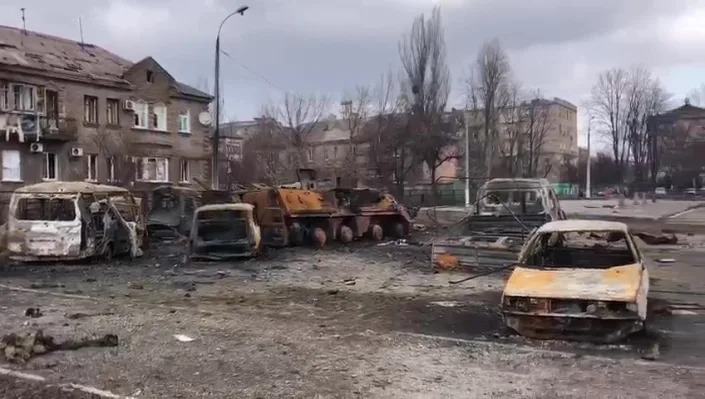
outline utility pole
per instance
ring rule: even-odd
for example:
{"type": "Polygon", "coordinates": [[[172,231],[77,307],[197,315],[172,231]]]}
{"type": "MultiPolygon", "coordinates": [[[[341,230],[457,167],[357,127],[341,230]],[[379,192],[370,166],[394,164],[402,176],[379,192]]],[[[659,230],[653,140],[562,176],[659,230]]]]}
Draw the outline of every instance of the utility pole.
{"type": "Polygon", "coordinates": [[[215,128],[213,136],[212,155],[212,187],[215,191],[219,189],[219,165],[218,161],[219,155],[219,145],[220,133],[219,129],[220,111],[220,86],[219,82],[220,68],[220,35],[223,24],[231,17],[236,14],[244,15],[244,12],[250,7],[246,6],[242,6],[235,11],[224,18],[219,27],[216,40],[215,69],[215,88],[214,92],[215,98],[215,128]]]}
{"type": "Polygon", "coordinates": [[[470,119],[469,116],[469,111],[465,109],[464,114],[465,136],[465,187],[464,189],[465,203],[466,210],[470,208],[470,181],[469,174],[470,164],[469,159],[470,155],[469,124],[470,119]]]}
{"type": "Polygon", "coordinates": [[[585,197],[588,199],[591,198],[591,126],[593,118],[592,116],[588,119],[587,142],[587,160],[586,165],[587,163],[586,170],[586,193],[585,197]]]}

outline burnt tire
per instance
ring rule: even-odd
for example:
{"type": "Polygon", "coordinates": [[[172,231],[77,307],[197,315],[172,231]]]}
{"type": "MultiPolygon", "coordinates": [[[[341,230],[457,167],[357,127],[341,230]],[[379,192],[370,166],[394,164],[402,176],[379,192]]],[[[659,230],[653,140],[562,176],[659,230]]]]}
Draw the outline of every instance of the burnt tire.
{"type": "Polygon", "coordinates": [[[344,225],[343,224],[340,228],[338,236],[341,243],[348,244],[352,242],[354,238],[353,230],[348,226],[344,225]]]}
{"type": "Polygon", "coordinates": [[[378,224],[372,224],[369,226],[368,233],[369,237],[374,241],[378,242],[383,240],[384,236],[384,232],[382,226],[378,224]]]}
{"type": "Polygon", "coordinates": [[[323,228],[317,227],[313,229],[312,236],[312,240],[314,247],[321,249],[325,246],[327,238],[327,235],[323,228]]]}
{"type": "Polygon", "coordinates": [[[390,231],[393,237],[399,239],[404,238],[406,235],[406,230],[403,223],[399,222],[395,222],[391,224],[391,228],[390,231]]]}
{"type": "Polygon", "coordinates": [[[294,246],[299,246],[303,244],[304,240],[304,235],[302,227],[299,223],[292,223],[289,227],[288,231],[289,243],[294,246]]]}

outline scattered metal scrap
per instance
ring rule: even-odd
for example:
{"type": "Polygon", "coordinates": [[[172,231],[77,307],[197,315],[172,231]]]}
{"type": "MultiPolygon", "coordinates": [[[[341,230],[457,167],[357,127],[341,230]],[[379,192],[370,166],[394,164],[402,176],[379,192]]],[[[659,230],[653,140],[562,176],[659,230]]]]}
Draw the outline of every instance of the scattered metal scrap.
{"type": "Polygon", "coordinates": [[[642,232],[637,232],[633,234],[638,237],[648,245],[674,245],[678,244],[678,239],[675,234],[667,235],[662,235],[658,236],[642,232]]]}
{"type": "Polygon", "coordinates": [[[442,270],[453,270],[465,267],[485,266],[502,267],[516,260],[525,239],[530,235],[532,230],[552,220],[564,220],[566,217],[549,182],[545,179],[493,179],[484,184],[478,193],[477,199],[470,214],[453,227],[450,232],[434,240],[432,245],[432,262],[435,267],[442,270]]]}
{"type": "Polygon", "coordinates": [[[44,354],[48,352],[62,350],[74,350],[86,347],[114,347],[118,345],[118,337],[113,334],[108,334],[100,338],[86,338],[75,341],[69,340],[60,343],[56,343],[53,337],[44,334],[42,330],[34,330],[17,334],[13,333],[3,336],[0,342],[0,350],[7,361],[18,363],[23,363],[29,360],[31,357],[44,354]]]}

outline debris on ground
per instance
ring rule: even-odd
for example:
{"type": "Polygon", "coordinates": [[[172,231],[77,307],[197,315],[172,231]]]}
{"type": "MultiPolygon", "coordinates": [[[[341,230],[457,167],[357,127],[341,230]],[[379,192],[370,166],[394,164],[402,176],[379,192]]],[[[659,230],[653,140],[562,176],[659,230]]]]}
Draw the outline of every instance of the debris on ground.
{"type": "Polygon", "coordinates": [[[29,287],[29,288],[34,289],[42,289],[59,288],[63,288],[64,286],[63,284],[53,283],[46,283],[43,282],[39,283],[31,283],[29,287]]]}
{"type": "Polygon", "coordinates": [[[397,239],[399,240],[394,240],[382,243],[377,244],[377,246],[387,246],[391,245],[404,246],[409,245],[407,240],[405,239],[397,239]]]}
{"type": "Polygon", "coordinates": [[[327,294],[330,295],[334,295],[338,294],[339,290],[337,289],[331,289],[327,291],[327,294]]]}
{"type": "Polygon", "coordinates": [[[676,235],[672,234],[669,236],[664,234],[659,236],[642,232],[638,232],[633,234],[638,237],[648,245],[674,245],[678,243],[678,239],[676,235]]]}
{"type": "Polygon", "coordinates": [[[418,223],[414,223],[412,227],[415,231],[422,232],[427,230],[427,227],[423,224],[418,223]]]}
{"type": "Polygon", "coordinates": [[[661,263],[674,263],[676,260],[672,258],[660,258],[662,259],[657,259],[656,262],[661,263]]]}
{"type": "Polygon", "coordinates": [[[645,360],[653,361],[657,360],[660,354],[659,345],[656,341],[648,349],[643,352],[641,358],[645,360]]]}
{"type": "Polygon", "coordinates": [[[33,318],[38,318],[42,316],[43,316],[43,314],[38,306],[34,308],[30,307],[25,310],[25,316],[33,318]]]}
{"type": "Polygon", "coordinates": [[[460,267],[458,258],[454,256],[449,254],[444,253],[438,255],[435,260],[435,265],[437,269],[449,271],[458,270],[460,267]]]}
{"type": "Polygon", "coordinates": [[[172,336],[180,342],[191,342],[195,340],[195,339],[185,335],[181,334],[176,334],[172,336]]]}
{"type": "Polygon", "coordinates": [[[132,289],[138,290],[142,290],[144,288],[142,284],[137,282],[132,282],[132,281],[127,283],[127,288],[132,289]]]}
{"type": "Polygon", "coordinates": [[[51,335],[45,335],[41,329],[16,334],[12,333],[3,336],[0,342],[0,349],[7,362],[23,363],[30,359],[31,357],[44,354],[48,352],[62,350],[74,350],[86,347],[114,347],[118,345],[118,337],[113,334],[107,334],[101,338],[86,338],[75,341],[69,340],[60,343],[56,343],[51,335]]]}
{"type": "Polygon", "coordinates": [[[343,280],[343,283],[346,285],[351,286],[356,284],[356,279],[354,278],[349,278],[351,279],[347,279],[343,280]]]}

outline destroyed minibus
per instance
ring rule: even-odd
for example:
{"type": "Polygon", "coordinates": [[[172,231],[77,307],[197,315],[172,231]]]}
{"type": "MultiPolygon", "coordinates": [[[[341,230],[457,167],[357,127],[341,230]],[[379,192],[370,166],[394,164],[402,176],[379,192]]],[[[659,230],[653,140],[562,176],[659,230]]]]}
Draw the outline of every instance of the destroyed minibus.
{"type": "Polygon", "coordinates": [[[235,203],[206,205],[198,208],[194,213],[191,232],[189,237],[187,259],[192,260],[196,259],[217,260],[253,257],[258,255],[261,249],[261,237],[260,228],[255,220],[253,212],[254,207],[249,204],[235,203]]]}
{"type": "Polygon", "coordinates": [[[20,188],[13,193],[10,203],[7,227],[8,244],[7,248],[11,258],[20,261],[62,261],[101,257],[111,259],[114,255],[127,254],[133,257],[141,255],[141,246],[143,229],[139,229],[136,221],[140,219],[140,210],[134,198],[128,190],[118,187],[80,182],[45,182],[20,188]]]}
{"type": "Polygon", "coordinates": [[[626,225],[618,222],[575,220],[567,220],[547,223],[538,229],[527,242],[521,252],[518,263],[507,281],[502,298],[501,308],[507,326],[523,335],[535,338],[558,338],[577,339],[604,342],[613,342],[642,329],[647,315],[647,298],[649,287],[649,275],[635,242],[626,225]]]}
{"type": "Polygon", "coordinates": [[[461,223],[433,242],[432,259],[434,266],[444,269],[472,266],[503,266],[515,261],[522,246],[532,231],[547,222],[558,220],[565,220],[566,216],[548,179],[520,179],[498,178],[486,182],[478,192],[476,201],[470,213],[461,223]]]}

